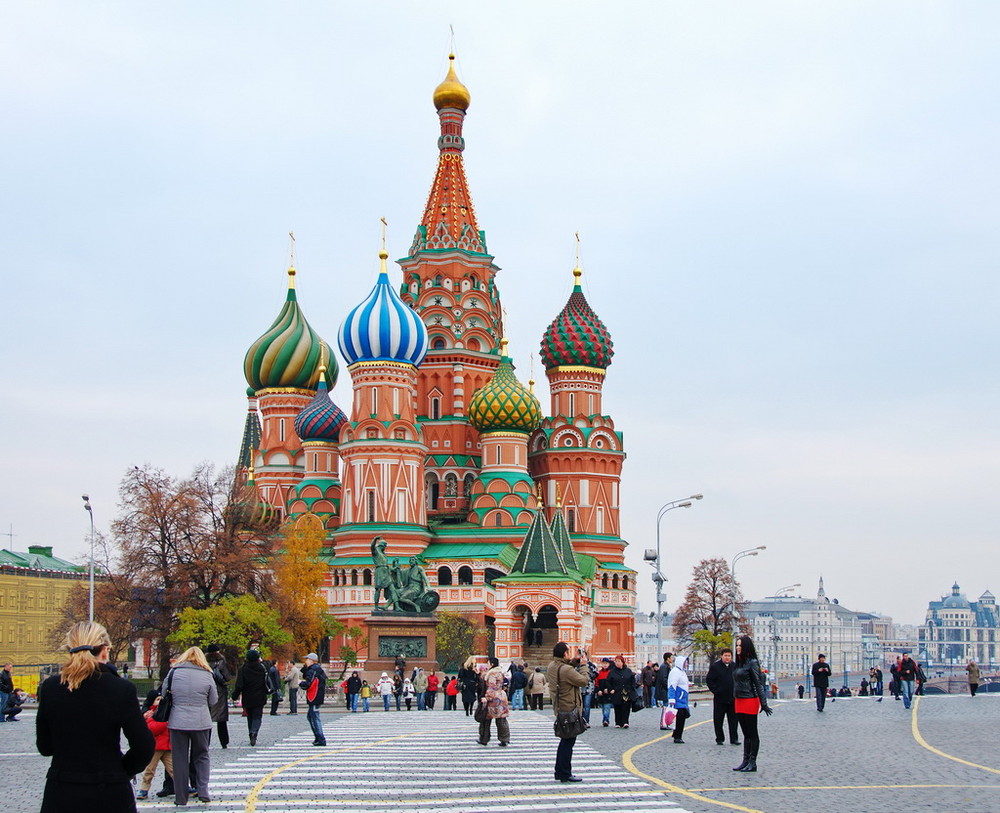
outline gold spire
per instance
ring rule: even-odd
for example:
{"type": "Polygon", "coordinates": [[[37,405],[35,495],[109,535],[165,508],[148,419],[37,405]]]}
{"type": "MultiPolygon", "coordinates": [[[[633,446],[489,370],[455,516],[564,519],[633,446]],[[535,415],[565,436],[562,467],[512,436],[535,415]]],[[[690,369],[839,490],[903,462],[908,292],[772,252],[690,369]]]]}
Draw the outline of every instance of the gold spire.
{"type": "Polygon", "coordinates": [[[507,338],[503,337],[500,341],[500,353],[501,357],[507,356],[507,347],[509,342],[507,338]]]}
{"type": "Polygon", "coordinates": [[[387,266],[386,261],[388,257],[388,253],[386,247],[386,238],[387,222],[385,216],[379,219],[382,225],[381,247],[378,253],[380,261],[380,273],[387,274],[387,266]]]}
{"type": "Polygon", "coordinates": [[[290,261],[288,270],[289,280],[289,288],[294,289],[294,278],[296,273],[295,264],[294,247],[295,249],[295,239],[293,231],[288,232],[290,239],[290,261]]]}
{"type": "Polygon", "coordinates": [[[450,53],[449,58],[449,69],[444,81],[435,88],[433,96],[434,105],[437,110],[444,108],[455,108],[464,111],[470,106],[471,96],[467,88],[458,78],[454,68],[455,53],[450,53]]]}
{"type": "Polygon", "coordinates": [[[580,279],[582,275],[582,270],[580,266],[580,240],[579,231],[575,232],[576,250],[576,259],[575,266],[573,270],[574,282],[574,286],[580,286],[580,279]]]}
{"type": "Polygon", "coordinates": [[[561,510],[561,484],[557,482],[556,485],[556,508],[561,510]]]}

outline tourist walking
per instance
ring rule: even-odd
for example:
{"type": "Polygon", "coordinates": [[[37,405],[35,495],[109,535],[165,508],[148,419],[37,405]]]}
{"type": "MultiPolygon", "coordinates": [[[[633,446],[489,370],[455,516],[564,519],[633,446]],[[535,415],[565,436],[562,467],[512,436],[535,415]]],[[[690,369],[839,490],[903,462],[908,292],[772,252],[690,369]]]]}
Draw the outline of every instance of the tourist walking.
{"type": "Polygon", "coordinates": [[[753,642],[749,636],[740,636],[736,642],[734,681],[734,705],[738,721],[743,734],[743,742],[744,748],[743,761],[732,770],[744,772],[755,772],[757,768],[757,759],[760,743],[758,728],[758,717],[761,710],[768,716],[772,715],[772,710],[767,703],[765,684],[753,642]]]}
{"type": "Polygon", "coordinates": [[[299,685],[302,680],[302,669],[292,660],[287,667],[283,678],[289,698],[289,710],[286,714],[293,715],[297,715],[297,697],[299,689],[299,685]]]}
{"type": "Polygon", "coordinates": [[[654,684],[654,698],[657,706],[664,706],[667,702],[667,698],[669,678],[669,673],[674,662],[674,654],[670,652],[663,653],[663,662],[661,663],[657,672],[654,684]]]}
{"type": "Polygon", "coordinates": [[[412,711],[412,702],[416,693],[412,682],[410,678],[404,678],[403,683],[402,696],[406,706],[407,711],[412,711]]]}
{"type": "Polygon", "coordinates": [[[510,710],[507,693],[504,689],[504,674],[499,665],[499,661],[493,657],[489,657],[490,668],[483,677],[484,690],[479,701],[486,706],[486,714],[485,719],[479,723],[479,744],[487,746],[491,736],[491,721],[496,721],[497,736],[501,747],[507,747],[510,740],[509,718],[510,710]]]}
{"type": "MultiPolygon", "coordinates": [[[[548,668],[546,677],[552,703],[553,712],[557,717],[560,712],[570,712],[577,708],[582,713],[583,703],[580,689],[588,683],[587,663],[578,658],[572,660],[568,659],[569,647],[565,642],[558,642],[553,649],[553,659],[548,668]]],[[[572,773],[572,753],[577,737],[559,738],[554,769],[555,781],[580,783],[583,779],[572,773]]]]}
{"type": "Polygon", "coordinates": [[[393,693],[396,711],[401,711],[401,704],[403,692],[403,678],[398,672],[394,672],[392,677],[393,683],[393,693]]]}
{"type": "Polygon", "coordinates": [[[283,698],[281,691],[282,683],[279,671],[275,661],[264,661],[267,671],[267,686],[269,695],[271,700],[270,713],[271,716],[277,716],[279,704],[283,698]]]}
{"type": "Polygon", "coordinates": [[[229,707],[228,709],[229,694],[228,685],[234,676],[225,658],[217,644],[210,644],[205,651],[206,659],[212,671],[213,678],[216,683],[218,696],[210,711],[212,721],[216,723],[219,742],[223,749],[227,748],[230,740],[228,728],[229,707]]]}
{"type": "Polygon", "coordinates": [[[209,790],[210,768],[209,749],[212,725],[211,708],[218,700],[218,689],[210,667],[202,650],[194,645],[177,658],[165,681],[173,700],[168,722],[173,765],[175,804],[184,805],[188,800],[189,788],[193,787],[200,802],[210,802],[209,790]]]}
{"type": "Polygon", "coordinates": [[[362,680],[357,671],[353,671],[351,675],[346,682],[347,703],[348,707],[352,713],[356,713],[362,685],[362,680]]]}
{"type": "Polygon", "coordinates": [[[534,671],[529,678],[528,687],[528,695],[531,710],[542,710],[544,705],[544,697],[547,691],[547,678],[541,667],[535,667],[534,671]]]}
{"type": "Polygon", "coordinates": [[[978,666],[974,661],[970,659],[965,669],[967,673],[970,693],[971,697],[975,697],[977,692],[980,681],[980,670],[978,666]]]}
{"type": "Polygon", "coordinates": [[[608,672],[607,685],[611,692],[611,698],[614,709],[616,728],[629,728],[629,721],[631,710],[632,700],[636,691],[635,676],[633,672],[627,665],[623,655],[618,655],[608,672]]]}
{"type": "Polygon", "coordinates": [[[425,699],[425,707],[429,710],[433,710],[435,706],[436,696],[439,686],[439,679],[434,671],[431,671],[427,678],[428,682],[425,699]]]}
{"type": "Polygon", "coordinates": [[[4,664],[0,672],[0,711],[5,707],[8,699],[14,692],[14,686],[12,676],[12,663],[9,662],[4,664]]]}
{"type": "Polygon", "coordinates": [[[654,690],[656,679],[658,672],[657,666],[652,660],[648,660],[646,664],[642,669],[640,675],[640,680],[643,692],[644,705],[647,707],[654,705],[654,690]]]}
{"type": "Polygon", "coordinates": [[[362,685],[360,691],[360,696],[363,712],[366,713],[370,711],[370,700],[372,695],[372,691],[370,686],[366,680],[362,680],[362,685]]]}
{"type": "Polygon", "coordinates": [[[914,692],[914,685],[917,678],[918,669],[918,665],[910,656],[910,652],[904,652],[898,667],[897,674],[900,692],[905,709],[909,709],[911,705],[914,692]]]}
{"type": "Polygon", "coordinates": [[[457,696],[459,692],[457,677],[451,677],[445,676],[445,686],[444,690],[445,702],[444,710],[457,710],[457,696]]]}
{"type": "Polygon", "coordinates": [[[234,701],[242,698],[242,708],[247,720],[250,745],[255,747],[262,722],[263,711],[267,700],[267,674],[258,650],[252,649],[247,652],[245,661],[238,671],[232,697],[234,701]]]}
{"type": "Polygon", "coordinates": [[[99,811],[103,813],[135,813],[136,807],[131,781],[149,763],[155,748],[155,741],[141,714],[135,686],[120,677],[108,661],[110,639],[104,627],[96,622],[78,622],[67,632],[65,643],[69,656],[60,673],[47,678],[39,687],[36,723],[36,741],[39,754],[52,757],[44,789],[41,813],[64,813],[75,810],[99,811]],[[120,747],[122,733],[129,744],[129,750],[123,755],[120,747]]]}
{"type": "Polygon", "coordinates": [[[720,658],[711,664],[706,676],[706,683],[713,696],[713,720],[716,742],[719,746],[725,744],[723,722],[728,724],[729,740],[732,745],[738,745],[737,723],[734,705],[734,687],[733,676],[735,668],[732,650],[725,647],[720,654],[720,658]]]}
{"type": "Polygon", "coordinates": [[[319,709],[325,701],[326,674],[318,662],[318,656],[314,653],[309,653],[305,658],[305,667],[302,672],[302,680],[298,686],[305,691],[305,698],[307,702],[307,719],[314,736],[313,746],[326,746],[326,740],[321,723],[319,709]]]}
{"type": "Polygon", "coordinates": [[[466,716],[472,716],[474,713],[474,707],[478,699],[477,678],[475,670],[476,661],[475,656],[469,656],[458,673],[459,689],[461,693],[464,710],[466,716]]]}
{"type": "Polygon", "coordinates": [[[688,656],[681,656],[670,670],[668,689],[668,705],[676,710],[675,725],[673,740],[675,744],[684,744],[683,735],[686,719],[690,717],[689,704],[689,679],[686,672],[688,656]]]}
{"type": "Polygon", "coordinates": [[[830,666],[826,663],[825,654],[821,653],[817,656],[817,660],[812,667],[811,672],[816,692],[816,706],[818,712],[823,712],[825,705],[831,672],[830,666]]]}
{"type": "Polygon", "coordinates": [[[509,682],[509,686],[511,699],[511,710],[525,710],[524,697],[528,682],[528,678],[525,674],[523,665],[518,664],[514,666],[509,682]]]}
{"type": "Polygon", "coordinates": [[[423,668],[416,668],[414,676],[412,680],[412,686],[416,696],[418,710],[425,710],[427,700],[426,695],[429,683],[428,677],[423,668]]]}
{"type": "Polygon", "coordinates": [[[167,721],[160,722],[153,719],[153,715],[162,700],[157,696],[149,710],[143,714],[147,726],[155,741],[155,749],[152,757],[143,774],[139,791],[135,797],[139,800],[144,800],[148,798],[150,788],[156,772],[157,766],[162,762],[164,769],[165,785],[167,779],[173,780],[172,754],[170,744],[170,735],[167,721]]]}
{"type": "Polygon", "coordinates": [[[581,650],[581,659],[586,665],[588,681],[587,685],[583,687],[581,691],[583,706],[583,717],[585,722],[589,725],[590,721],[590,714],[596,691],[597,679],[599,672],[598,667],[589,659],[589,653],[585,650],[581,650]]]}
{"type": "Polygon", "coordinates": [[[602,709],[602,727],[608,727],[610,723],[611,712],[613,708],[613,694],[608,681],[609,672],[612,665],[611,659],[606,657],[602,659],[601,666],[595,681],[595,697],[600,704],[602,709]]]}
{"type": "Polygon", "coordinates": [[[380,678],[375,687],[376,691],[382,699],[383,703],[384,711],[390,711],[390,703],[393,692],[393,680],[389,677],[387,672],[382,672],[380,678]]]}

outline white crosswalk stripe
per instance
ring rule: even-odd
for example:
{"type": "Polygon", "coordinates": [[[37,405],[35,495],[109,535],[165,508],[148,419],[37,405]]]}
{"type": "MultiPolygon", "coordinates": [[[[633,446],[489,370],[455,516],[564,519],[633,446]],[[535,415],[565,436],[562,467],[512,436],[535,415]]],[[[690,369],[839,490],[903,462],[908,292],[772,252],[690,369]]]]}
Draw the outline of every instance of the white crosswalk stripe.
{"type": "MultiPolygon", "coordinates": [[[[574,748],[573,769],[585,782],[565,785],[552,779],[556,745],[549,720],[537,715],[518,715],[511,724],[511,747],[498,748],[495,738],[486,749],[476,743],[477,725],[463,715],[352,715],[324,720],[328,747],[314,747],[309,729],[268,747],[254,750],[213,771],[210,784],[211,803],[188,802],[203,810],[254,813],[375,813],[403,808],[409,813],[524,813],[562,809],[600,809],[602,813],[642,813],[660,811],[687,813],[662,792],[579,740],[574,748]]],[[[158,809],[162,804],[144,803],[139,811],[158,809]]]]}

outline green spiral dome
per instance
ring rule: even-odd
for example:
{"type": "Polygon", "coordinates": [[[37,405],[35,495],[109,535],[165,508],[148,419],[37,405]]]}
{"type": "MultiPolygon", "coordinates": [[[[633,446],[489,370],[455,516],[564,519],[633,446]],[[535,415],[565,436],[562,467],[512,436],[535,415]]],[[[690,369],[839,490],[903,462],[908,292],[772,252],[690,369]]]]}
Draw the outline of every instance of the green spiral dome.
{"type": "Polygon", "coordinates": [[[246,381],[254,391],[269,388],[284,388],[315,389],[318,383],[320,366],[326,365],[325,380],[329,389],[337,382],[338,366],[329,346],[311,327],[305,318],[297,301],[294,283],[295,268],[290,268],[288,294],[282,310],[269,329],[252,344],[245,355],[244,370],[246,381]]]}
{"type": "Polygon", "coordinates": [[[533,393],[517,380],[510,357],[503,355],[499,366],[490,382],[476,392],[472,397],[469,408],[469,421],[481,432],[505,431],[529,434],[539,427],[542,419],[540,402],[533,393]]]}

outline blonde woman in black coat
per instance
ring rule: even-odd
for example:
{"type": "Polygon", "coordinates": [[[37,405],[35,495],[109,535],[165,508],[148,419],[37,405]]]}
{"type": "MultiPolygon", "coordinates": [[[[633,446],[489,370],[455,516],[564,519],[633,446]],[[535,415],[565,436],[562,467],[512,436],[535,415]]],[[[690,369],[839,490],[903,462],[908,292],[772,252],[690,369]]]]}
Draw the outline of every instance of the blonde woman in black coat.
{"type": "Polygon", "coordinates": [[[70,657],[60,673],[47,678],[40,687],[36,729],[37,748],[42,755],[52,757],[44,792],[41,813],[92,813],[133,813],[137,810],[130,780],[145,768],[153,754],[155,742],[141,714],[135,686],[118,675],[114,667],[108,663],[110,640],[106,628],[95,622],[79,622],[70,629],[65,638],[70,657]],[[124,756],[120,749],[120,738],[123,733],[130,745],[124,756]]]}

